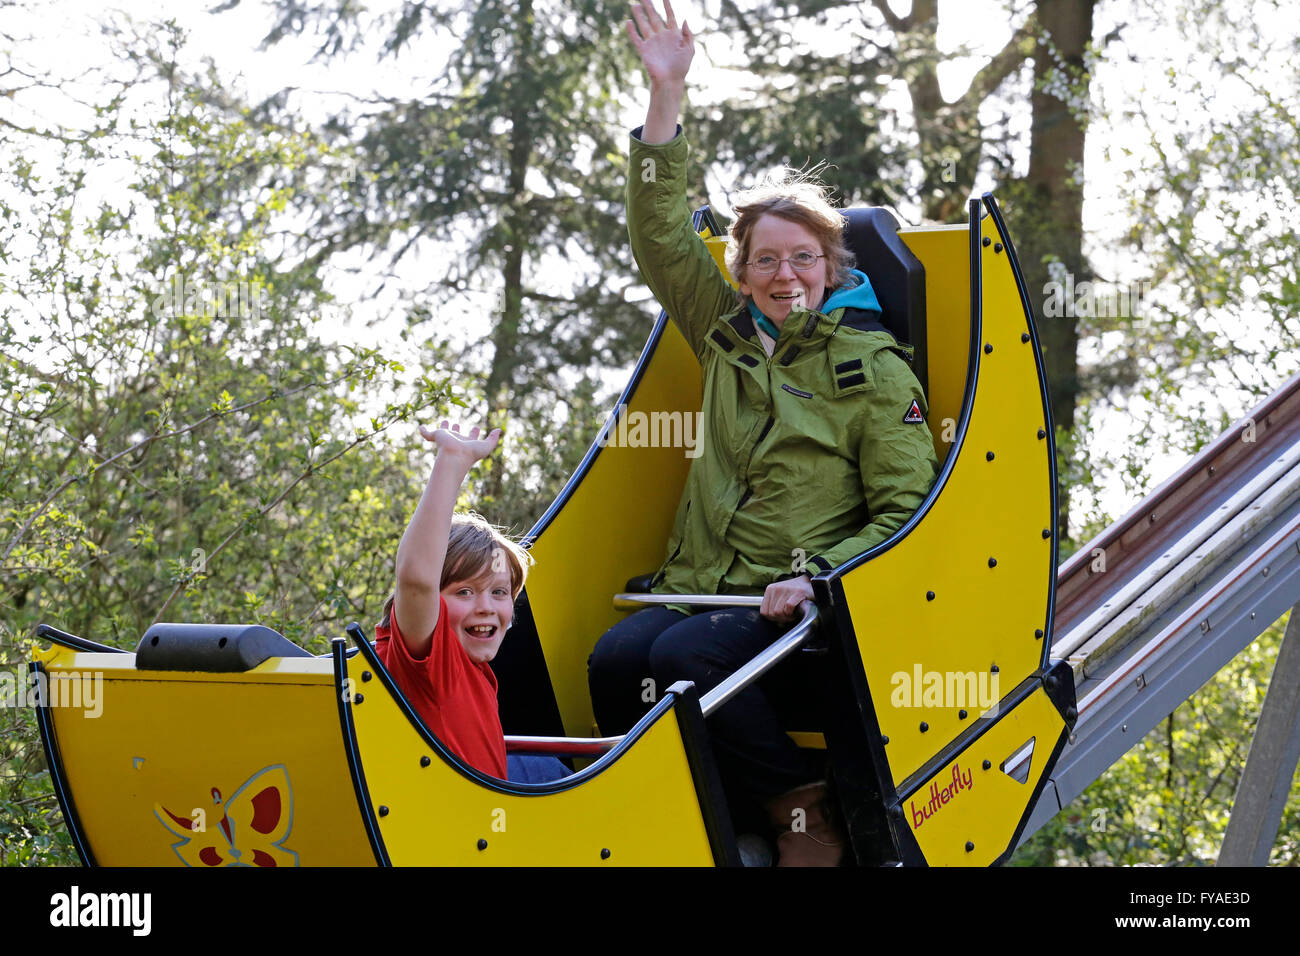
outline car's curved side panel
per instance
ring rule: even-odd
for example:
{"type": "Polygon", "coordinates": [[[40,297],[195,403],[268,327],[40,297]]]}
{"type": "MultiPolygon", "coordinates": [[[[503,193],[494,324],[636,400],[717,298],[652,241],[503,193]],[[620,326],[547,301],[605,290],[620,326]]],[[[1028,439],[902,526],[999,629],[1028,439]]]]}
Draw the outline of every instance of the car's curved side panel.
{"type": "MultiPolygon", "coordinates": [[[[1052,561],[1052,464],[1033,344],[1004,243],[991,217],[977,220],[980,304],[980,337],[970,339],[974,391],[967,419],[956,423],[955,453],[928,508],[899,540],[843,575],[842,581],[870,696],[884,738],[892,783],[900,785],[1041,665],[1050,593],[1044,586],[1052,561]]],[[[927,274],[961,274],[958,261],[925,261],[927,274]]]]}
{"type": "Polygon", "coordinates": [[[614,752],[572,777],[544,785],[519,785],[485,776],[467,767],[419,727],[381,667],[364,651],[347,662],[338,682],[349,712],[343,724],[348,746],[356,752],[364,783],[357,789],[379,832],[383,856],[394,865],[505,866],[572,866],[707,865],[734,862],[734,843],[708,755],[702,745],[703,726],[691,685],[675,685],[614,752]]]}
{"type": "Polygon", "coordinates": [[[104,866],[374,865],[353,794],[338,729],[330,661],[311,658],[273,658],[247,674],[136,671],[134,654],[81,652],[57,646],[36,656],[49,681],[41,707],[50,729],[48,752],[71,800],[90,861],[104,866]]]}

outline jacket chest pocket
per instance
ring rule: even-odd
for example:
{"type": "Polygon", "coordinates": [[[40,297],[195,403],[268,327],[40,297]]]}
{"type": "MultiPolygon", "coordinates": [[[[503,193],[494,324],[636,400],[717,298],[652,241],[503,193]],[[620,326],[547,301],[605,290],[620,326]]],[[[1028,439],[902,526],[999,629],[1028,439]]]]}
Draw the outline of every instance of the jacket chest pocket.
{"type": "Polygon", "coordinates": [[[872,359],[879,346],[833,337],[827,350],[828,378],[832,395],[837,398],[871,390],[875,387],[871,372],[872,359]]]}
{"type": "Polygon", "coordinates": [[[850,406],[854,404],[853,398],[836,398],[825,382],[815,384],[800,380],[780,381],[774,378],[775,433],[764,452],[780,468],[793,470],[801,481],[811,477],[810,469],[819,456],[838,456],[849,438],[849,428],[855,416],[850,406]]]}

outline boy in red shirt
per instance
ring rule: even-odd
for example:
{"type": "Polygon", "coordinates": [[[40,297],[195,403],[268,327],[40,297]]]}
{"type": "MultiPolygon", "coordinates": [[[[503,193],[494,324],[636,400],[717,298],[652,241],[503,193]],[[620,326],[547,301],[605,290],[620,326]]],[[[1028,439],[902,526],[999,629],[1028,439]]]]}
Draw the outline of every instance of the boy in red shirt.
{"type": "MultiPolygon", "coordinates": [[[[397,549],[395,594],[385,603],[383,621],[376,628],[375,651],[430,731],[465,762],[491,777],[507,778],[508,764],[497,705],[497,681],[490,666],[512,621],[515,599],[521,590],[532,557],[477,515],[453,514],[459,490],[471,466],[491,453],[499,441],[500,428],[481,438],[477,426],[466,437],[444,420],[435,432],[421,426],[421,436],[438,447],[430,480],[397,549]]],[[[509,777],[535,783],[564,776],[569,772],[556,758],[511,758],[509,777]]]]}

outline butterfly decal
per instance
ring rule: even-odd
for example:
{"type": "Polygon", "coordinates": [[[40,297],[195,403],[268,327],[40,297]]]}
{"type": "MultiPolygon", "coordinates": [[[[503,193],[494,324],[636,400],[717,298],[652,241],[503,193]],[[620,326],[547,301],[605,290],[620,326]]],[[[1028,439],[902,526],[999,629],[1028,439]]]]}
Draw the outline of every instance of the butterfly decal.
{"type": "Polygon", "coordinates": [[[281,846],[292,828],[292,794],[287,770],[284,765],[273,765],[256,772],[225,801],[217,787],[211,789],[214,808],[201,814],[186,815],[174,813],[156,802],[154,809],[155,816],[173,834],[182,839],[172,847],[182,862],[191,867],[246,866],[274,867],[299,866],[298,853],[281,846]],[[205,822],[212,817],[217,817],[216,825],[205,822]]]}

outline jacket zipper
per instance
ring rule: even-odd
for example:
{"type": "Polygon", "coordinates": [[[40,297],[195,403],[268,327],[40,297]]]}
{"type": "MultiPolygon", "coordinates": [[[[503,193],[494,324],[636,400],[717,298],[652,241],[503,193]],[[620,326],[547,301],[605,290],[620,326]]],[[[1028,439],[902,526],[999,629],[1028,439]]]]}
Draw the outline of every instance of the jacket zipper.
{"type": "Polygon", "coordinates": [[[682,535],[676,548],[672,554],[661,568],[659,573],[651,582],[651,588],[658,586],[663,580],[666,575],[666,570],[672,563],[680,553],[683,547],[689,521],[689,514],[692,502],[688,500],[683,522],[682,535]]]}
{"type": "MultiPolygon", "coordinates": [[[[766,436],[770,430],[775,420],[773,415],[769,415],[768,419],[756,441],[751,449],[749,460],[747,463],[746,472],[748,473],[749,464],[751,463],[758,446],[766,436]]],[[[736,511],[740,510],[752,496],[752,489],[746,480],[746,490],[736,506],[736,511]]]]}

